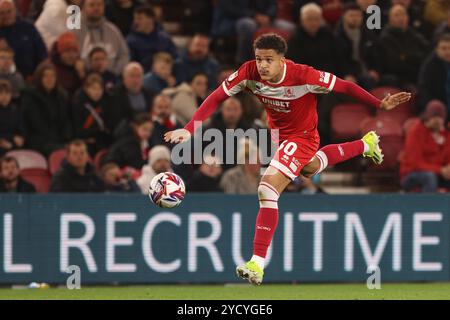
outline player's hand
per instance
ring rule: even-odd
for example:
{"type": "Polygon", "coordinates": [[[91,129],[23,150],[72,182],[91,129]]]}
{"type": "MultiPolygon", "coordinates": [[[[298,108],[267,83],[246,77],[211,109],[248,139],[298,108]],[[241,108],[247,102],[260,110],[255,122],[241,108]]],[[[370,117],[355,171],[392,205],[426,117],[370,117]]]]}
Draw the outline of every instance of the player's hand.
{"type": "Polygon", "coordinates": [[[190,139],[191,135],[189,131],[185,129],[178,129],[176,130],[167,132],[164,136],[164,140],[167,142],[174,143],[180,143],[188,141],[190,139]]]}
{"type": "Polygon", "coordinates": [[[394,108],[398,105],[406,102],[410,100],[411,98],[411,93],[405,92],[398,92],[400,93],[392,94],[394,95],[389,94],[382,100],[380,105],[381,109],[388,110],[390,110],[394,108]]]}

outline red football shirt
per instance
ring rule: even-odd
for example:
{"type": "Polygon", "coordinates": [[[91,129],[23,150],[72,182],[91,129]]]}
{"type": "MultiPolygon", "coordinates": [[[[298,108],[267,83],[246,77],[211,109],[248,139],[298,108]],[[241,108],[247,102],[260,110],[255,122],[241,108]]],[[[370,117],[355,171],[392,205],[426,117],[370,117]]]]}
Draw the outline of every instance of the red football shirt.
{"type": "Polygon", "coordinates": [[[301,64],[297,64],[290,60],[286,60],[282,77],[279,82],[273,83],[268,81],[262,80],[257,70],[256,61],[252,60],[243,64],[237,71],[232,74],[222,83],[222,87],[226,94],[230,96],[234,95],[243,90],[253,93],[264,105],[267,112],[269,125],[271,129],[278,129],[280,141],[293,137],[300,136],[308,138],[319,139],[317,128],[318,123],[316,94],[323,94],[332,91],[336,80],[336,76],[327,72],[317,70],[312,67],[301,64]]]}

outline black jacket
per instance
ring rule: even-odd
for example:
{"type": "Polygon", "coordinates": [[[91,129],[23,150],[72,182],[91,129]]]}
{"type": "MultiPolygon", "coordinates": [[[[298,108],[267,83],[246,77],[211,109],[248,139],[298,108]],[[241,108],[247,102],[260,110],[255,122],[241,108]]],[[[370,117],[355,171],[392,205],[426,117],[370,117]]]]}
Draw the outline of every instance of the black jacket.
{"type": "Polygon", "coordinates": [[[107,163],[111,162],[116,163],[120,168],[128,166],[138,169],[142,169],[140,168],[148,162],[144,159],[139,138],[135,134],[131,126],[128,126],[124,133],[121,133],[121,137],[112,145],[104,159],[102,163],[107,163]]]}
{"type": "Polygon", "coordinates": [[[103,183],[100,179],[96,174],[94,168],[91,164],[87,164],[86,171],[84,175],[80,175],[73,166],[69,164],[66,160],[63,160],[61,167],[58,172],[56,172],[52,179],[50,188],[50,192],[104,192],[104,187],[103,183]]]}
{"type": "Polygon", "coordinates": [[[418,102],[419,110],[423,111],[426,105],[430,100],[437,99],[446,104],[448,103],[446,91],[445,87],[447,75],[447,69],[448,67],[444,60],[440,59],[433,51],[426,59],[423,63],[420,70],[418,80],[418,102]]]}
{"type": "MultiPolygon", "coordinates": [[[[4,139],[13,144],[13,147],[16,148],[17,147],[14,142],[14,136],[17,135],[23,136],[23,132],[21,124],[21,118],[20,109],[15,103],[11,103],[6,107],[0,107],[0,139],[4,139]]],[[[4,151],[5,152],[8,150],[3,150],[0,146],[0,157],[4,151]]]]}
{"type": "Polygon", "coordinates": [[[96,141],[96,149],[108,148],[112,141],[111,131],[112,123],[112,118],[111,101],[108,95],[104,94],[102,98],[98,101],[94,101],[88,97],[84,90],[79,90],[75,95],[73,99],[72,106],[73,122],[75,137],[81,139],[87,139],[94,138],[96,141]],[[91,108],[95,110],[96,115],[100,118],[97,120],[91,112],[91,108]]]}
{"type": "Polygon", "coordinates": [[[50,93],[46,93],[41,89],[34,87],[24,89],[21,102],[23,113],[23,122],[25,133],[25,139],[29,148],[36,150],[48,156],[53,151],[62,148],[73,137],[72,132],[69,108],[66,94],[62,91],[54,90],[50,93]]]}
{"type": "Polygon", "coordinates": [[[8,192],[27,193],[34,193],[36,192],[36,188],[31,184],[23,179],[24,178],[19,177],[18,180],[18,184],[16,190],[12,191],[8,191],[6,188],[4,181],[0,180],[0,192],[8,192]]]}
{"type": "Polygon", "coordinates": [[[361,37],[359,45],[359,61],[353,58],[353,42],[347,35],[341,21],[338,25],[336,31],[336,36],[342,51],[343,60],[346,74],[350,74],[358,78],[363,74],[363,63],[368,70],[373,70],[380,71],[380,57],[378,53],[378,40],[374,33],[369,31],[364,27],[361,28],[361,37]]]}
{"type": "MultiPolygon", "coordinates": [[[[132,120],[134,114],[136,113],[133,109],[129,100],[128,94],[126,89],[122,83],[115,88],[111,92],[111,102],[112,100],[111,109],[111,126],[112,132],[123,120],[128,121],[132,120]]],[[[151,110],[152,101],[154,94],[148,91],[143,88],[142,91],[147,107],[147,111],[151,110]]]]}
{"type": "Polygon", "coordinates": [[[318,32],[315,37],[310,36],[302,27],[298,27],[288,43],[288,50],[286,56],[290,59],[297,63],[306,64],[315,68],[316,69],[330,72],[340,77],[344,75],[342,52],[336,37],[328,28],[322,27],[318,32]]]}
{"type": "Polygon", "coordinates": [[[429,52],[429,43],[419,34],[410,28],[405,31],[389,26],[387,26],[382,32],[380,38],[380,50],[382,62],[382,73],[396,76],[401,83],[409,83],[416,84],[418,73],[421,63],[429,52]]]}
{"type": "Polygon", "coordinates": [[[193,192],[221,192],[220,183],[221,175],[216,178],[214,178],[210,177],[203,174],[199,171],[195,171],[192,176],[192,177],[189,181],[189,190],[193,192]]]}

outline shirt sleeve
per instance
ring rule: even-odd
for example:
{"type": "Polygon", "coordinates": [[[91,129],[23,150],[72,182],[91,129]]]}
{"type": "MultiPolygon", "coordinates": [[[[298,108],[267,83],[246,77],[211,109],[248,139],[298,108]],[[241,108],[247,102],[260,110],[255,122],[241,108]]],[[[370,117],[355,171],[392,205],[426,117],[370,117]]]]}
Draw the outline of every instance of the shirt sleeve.
{"type": "Polygon", "coordinates": [[[336,76],[328,72],[322,71],[317,70],[311,67],[307,68],[305,76],[306,80],[306,85],[309,92],[317,94],[326,94],[332,91],[334,87],[336,80],[336,76]]]}
{"type": "Polygon", "coordinates": [[[228,96],[232,96],[235,95],[245,89],[247,80],[248,80],[248,63],[244,63],[241,67],[222,82],[222,87],[225,92],[228,96]]]}

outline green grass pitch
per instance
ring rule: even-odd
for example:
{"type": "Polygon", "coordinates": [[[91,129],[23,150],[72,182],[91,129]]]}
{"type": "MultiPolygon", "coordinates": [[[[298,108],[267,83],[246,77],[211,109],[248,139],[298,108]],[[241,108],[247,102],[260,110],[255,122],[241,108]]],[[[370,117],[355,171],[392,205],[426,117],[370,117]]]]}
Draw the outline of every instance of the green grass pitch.
{"type": "Polygon", "coordinates": [[[83,287],[79,290],[70,290],[63,288],[35,289],[22,289],[0,288],[0,299],[65,299],[83,299],[92,300],[99,299],[103,300],[116,299],[151,299],[174,300],[194,300],[198,299],[215,300],[266,300],[276,299],[289,300],[317,300],[321,299],[338,300],[349,300],[384,299],[388,300],[417,299],[450,299],[450,283],[390,284],[382,284],[379,290],[368,290],[364,282],[359,284],[310,284],[284,285],[268,284],[257,287],[246,285],[159,285],[137,286],[111,286],[83,287]]]}

